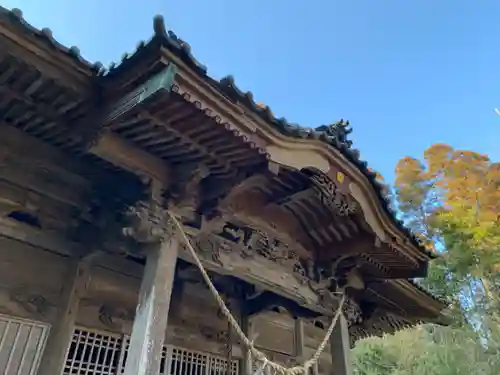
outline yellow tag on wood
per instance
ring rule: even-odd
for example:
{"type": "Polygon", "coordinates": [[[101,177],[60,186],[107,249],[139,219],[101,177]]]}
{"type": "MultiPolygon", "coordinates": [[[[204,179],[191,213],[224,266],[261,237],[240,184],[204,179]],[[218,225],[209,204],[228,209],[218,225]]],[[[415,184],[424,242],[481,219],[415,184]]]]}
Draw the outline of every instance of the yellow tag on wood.
{"type": "Polygon", "coordinates": [[[336,177],[338,182],[342,183],[344,180],[345,175],[341,172],[339,172],[341,171],[337,172],[336,177]]]}

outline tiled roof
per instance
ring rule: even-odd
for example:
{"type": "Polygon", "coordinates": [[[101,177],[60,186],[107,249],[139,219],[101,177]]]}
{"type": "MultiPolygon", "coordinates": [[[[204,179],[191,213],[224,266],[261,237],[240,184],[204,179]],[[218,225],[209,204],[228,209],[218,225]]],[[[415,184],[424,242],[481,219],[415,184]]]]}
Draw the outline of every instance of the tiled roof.
{"type": "Polygon", "coordinates": [[[367,167],[367,162],[360,158],[359,150],[352,148],[352,142],[347,139],[347,135],[352,131],[349,127],[349,123],[342,120],[330,125],[324,125],[311,129],[289,122],[284,118],[276,118],[268,106],[263,106],[255,102],[251,92],[243,92],[236,86],[234,78],[230,76],[225,77],[218,81],[210,77],[207,72],[207,67],[202,64],[192,55],[190,46],[171,31],[166,29],[162,16],[154,16],[154,36],[147,42],[140,42],[134,54],[124,54],[119,65],[112,64],[106,71],[100,62],[90,63],[81,56],[78,47],[66,47],[56,41],[48,28],[38,29],[25,21],[19,9],[8,10],[0,6],[0,20],[7,18],[23,27],[25,31],[43,40],[52,47],[69,56],[78,64],[98,75],[112,77],[116,72],[130,63],[145,50],[155,45],[166,47],[175,54],[188,66],[208,82],[234,101],[240,103],[255,113],[285,136],[296,138],[321,140],[338,150],[351,162],[369,179],[377,194],[382,207],[397,227],[424,253],[433,259],[438,255],[424,248],[416,236],[404,225],[403,221],[397,219],[396,214],[390,206],[390,202],[385,195],[386,186],[377,181],[377,174],[367,167]]]}

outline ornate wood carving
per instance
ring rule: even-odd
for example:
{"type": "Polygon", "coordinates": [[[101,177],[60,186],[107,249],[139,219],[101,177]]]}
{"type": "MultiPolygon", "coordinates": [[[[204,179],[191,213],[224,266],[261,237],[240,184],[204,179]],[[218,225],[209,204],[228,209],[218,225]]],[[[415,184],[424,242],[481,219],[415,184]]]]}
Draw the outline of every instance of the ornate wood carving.
{"type": "Polygon", "coordinates": [[[243,257],[247,257],[260,256],[282,265],[287,266],[291,266],[294,262],[298,260],[295,253],[288,246],[288,245],[276,238],[262,231],[248,228],[240,228],[228,223],[225,227],[223,233],[223,237],[233,238],[243,257]]]}
{"type": "Polygon", "coordinates": [[[68,234],[70,238],[82,243],[87,247],[94,246],[114,252],[125,250],[121,249],[117,249],[118,244],[123,243],[125,237],[122,229],[128,225],[131,217],[130,208],[142,200],[146,197],[146,185],[134,177],[127,176],[113,176],[110,178],[102,178],[105,176],[96,176],[96,178],[100,178],[99,183],[94,186],[87,205],[74,215],[74,219],[68,234]]]}
{"type": "Polygon", "coordinates": [[[128,322],[133,321],[136,313],[132,310],[108,304],[103,304],[99,309],[99,321],[109,328],[115,331],[120,331],[125,323],[128,322]]]}
{"type": "Polygon", "coordinates": [[[345,316],[349,326],[356,324],[360,324],[363,320],[363,313],[360,306],[356,301],[351,298],[347,298],[344,304],[343,308],[343,312],[345,316]]]}
{"type": "MultiPolygon", "coordinates": [[[[353,327],[362,324],[368,319],[365,314],[360,304],[352,297],[347,296],[345,300],[342,311],[345,317],[349,327],[353,327]]],[[[330,324],[331,322],[331,317],[326,317],[326,316],[315,321],[319,321],[325,330],[330,324]]],[[[337,304],[334,311],[338,308],[338,300],[337,304]]]]}
{"type": "Polygon", "coordinates": [[[317,265],[308,268],[309,286],[319,296],[319,302],[324,308],[332,311],[338,307],[341,293],[346,293],[347,288],[354,290],[362,290],[366,287],[363,278],[358,269],[358,261],[356,257],[346,257],[339,258],[334,264],[324,267],[317,265]]]}
{"type": "Polygon", "coordinates": [[[346,216],[355,213],[358,209],[358,204],[350,195],[343,193],[329,176],[319,171],[313,171],[315,172],[308,171],[314,188],[320,195],[321,200],[324,205],[340,216],[346,216]]]}
{"type": "Polygon", "coordinates": [[[201,335],[208,340],[217,342],[223,344],[227,344],[227,343],[229,339],[229,334],[228,330],[222,330],[209,326],[200,325],[198,328],[201,335]]]}
{"type": "Polygon", "coordinates": [[[175,233],[175,227],[167,213],[166,209],[156,202],[146,202],[142,201],[131,207],[126,214],[128,221],[127,226],[123,228],[123,235],[134,238],[137,242],[144,243],[158,242],[175,233]]]}
{"type": "Polygon", "coordinates": [[[221,251],[231,251],[230,247],[225,243],[212,235],[204,233],[202,233],[196,236],[192,236],[190,239],[193,246],[198,253],[205,259],[213,261],[223,267],[223,265],[220,259],[220,255],[221,251]]]}
{"type": "Polygon", "coordinates": [[[222,344],[226,344],[228,340],[228,332],[226,329],[222,329],[216,324],[207,325],[206,323],[195,321],[191,319],[180,318],[176,323],[176,325],[184,327],[189,327],[190,331],[196,332],[200,334],[207,340],[216,342],[222,344]]]}
{"type": "Polygon", "coordinates": [[[49,309],[56,306],[56,305],[49,301],[46,297],[41,294],[34,292],[29,291],[27,287],[21,287],[16,289],[15,289],[10,292],[10,299],[18,305],[28,313],[35,316],[39,317],[45,317],[49,311],[49,309]]]}

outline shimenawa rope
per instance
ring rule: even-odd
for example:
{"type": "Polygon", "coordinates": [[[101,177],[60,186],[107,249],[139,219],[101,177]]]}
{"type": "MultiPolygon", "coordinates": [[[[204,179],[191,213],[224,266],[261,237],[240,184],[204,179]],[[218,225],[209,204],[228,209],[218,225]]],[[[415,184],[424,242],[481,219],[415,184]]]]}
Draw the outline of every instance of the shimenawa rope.
{"type": "Polygon", "coordinates": [[[200,271],[204,280],[217,302],[222,312],[225,316],[242,342],[256,361],[262,363],[256,373],[263,373],[267,366],[274,371],[274,374],[285,375],[300,375],[308,373],[308,369],[312,367],[318,360],[325,348],[341,313],[345,298],[345,294],[343,293],[337,310],[327,331],[323,340],[312,357],[299,366],[295,366],[290,368],[285,367],[268,359],[264,353],[255,348],[253,342],[245,334],[242,330],[237,321],[233,316],[211,281],[198,256],[182,226],[175,216],[169,212],[170,218],[180,233],[183,240],[189,252],[200,271]]]}

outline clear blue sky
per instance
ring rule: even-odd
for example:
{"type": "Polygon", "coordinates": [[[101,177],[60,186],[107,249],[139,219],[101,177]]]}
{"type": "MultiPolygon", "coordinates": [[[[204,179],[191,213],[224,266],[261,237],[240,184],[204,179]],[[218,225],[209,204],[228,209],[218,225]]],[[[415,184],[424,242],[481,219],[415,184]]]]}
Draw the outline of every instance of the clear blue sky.
{"type": "Polygon", "coordinates": [[[500,0],[252,0],[144,0],[140,1],[84,0],[0,0],[2,6],[22,8],[25,18],[38,27],[50,27],[58,40],[66,45],[77,45],[88,60],[105,62],[119,61],[123,52],[133,51],[138,41],[152,36],[152,17],[159,13],[164,15],[167,26],[190,44],[196,57],[209,68],[209,73],[217,78],[232,73],[241,89],[253,91],[256,101],[268,104],[276,115],[306,126],[317,126],[340,118],[349,119],[354,128],[353,139],[363,158],[390,180],[393,176],[394,164],[405,155],[420,156],[425,148],[436,142],[446,142],[457,148],[466,148],[489,154],[494,160],[500,160],[500,116],[494,115],[493,108],[500,107],[500,0]]]}

